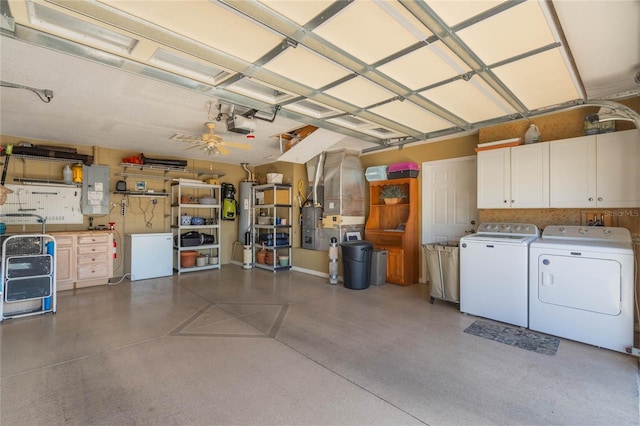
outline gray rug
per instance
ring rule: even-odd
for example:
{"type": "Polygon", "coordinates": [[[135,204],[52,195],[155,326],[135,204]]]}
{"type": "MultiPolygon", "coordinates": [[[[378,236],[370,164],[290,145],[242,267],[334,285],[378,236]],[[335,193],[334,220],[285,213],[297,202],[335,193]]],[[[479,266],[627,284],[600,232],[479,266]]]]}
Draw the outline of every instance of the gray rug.
{"type": "Polygon", "coordinates": [[[529,330],[481,320],[477,320],[467,328],[463,332],[513,346],[543,354],[550,355],[555,355],[559,346],[560,340],[557,338],[534,332],[529,330]]]}

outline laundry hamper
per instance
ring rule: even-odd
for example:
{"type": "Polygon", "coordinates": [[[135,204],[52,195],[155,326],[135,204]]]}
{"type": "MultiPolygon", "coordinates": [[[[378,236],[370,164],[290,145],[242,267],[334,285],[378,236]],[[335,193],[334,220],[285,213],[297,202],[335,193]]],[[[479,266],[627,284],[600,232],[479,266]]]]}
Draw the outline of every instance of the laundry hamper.
{"type": "Polygon", "coordinates": [[[457,242],[438,242],[440,243],[423,244],[423,250],[425,251],[430,287],[430,302],[432,305],[436,298],[456,303],[459,303],[460,299],[459,262],[459,248],[457,242]]]}

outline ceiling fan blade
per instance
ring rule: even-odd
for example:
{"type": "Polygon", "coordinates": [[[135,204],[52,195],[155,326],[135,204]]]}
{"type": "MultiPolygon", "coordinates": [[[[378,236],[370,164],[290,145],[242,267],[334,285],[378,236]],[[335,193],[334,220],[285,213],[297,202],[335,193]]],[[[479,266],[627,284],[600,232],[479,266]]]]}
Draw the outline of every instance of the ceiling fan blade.
{"type": "Polygon", "coordinates": [[[194,143],[193,145],[183,149],[186,150],[190,150],[196,148],[197,148],[201,145],[198,143],[194,143]]]}
{"type": "Polygon", "coordinates": [[[221,144],[220,144],[216,146],[216,147],[220,154],[225,155],[226,155],[230,154],[230,150],[229,150],[226,148],[221,144]]]}
{"type": "Polygon", "coordinates": [[[227,141],[223,141],[219,144],[221,145],[234,148],[246,150],[250,150],[251,149],[251,145],[244,143],[227,141]]]}

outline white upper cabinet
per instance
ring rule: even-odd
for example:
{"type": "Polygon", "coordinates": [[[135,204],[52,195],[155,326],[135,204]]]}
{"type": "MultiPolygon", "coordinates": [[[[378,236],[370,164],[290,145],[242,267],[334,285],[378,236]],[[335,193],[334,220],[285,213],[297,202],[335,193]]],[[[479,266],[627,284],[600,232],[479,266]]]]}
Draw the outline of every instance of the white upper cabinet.
{"type": "Polygon", "coordinates": [[[537,143],[511,148],[511,208],[542,208],[549,207],[549,143],[537,143]]]}
{"type": "Polygon", "coordinates": [[[477,152],[477,185],[478,189],[477,200],[477,204],[478,208],[506,208],[510,207],[510,148],[501,148],[477,152]]]}
{"type": "Polygon", "coordinates": [[[508,148],[504,148],[482,151],[478,152],[478,208],[542,208],[549,207],[549,143],[538,143],[508,148]]]}
{"type": "Polygon", "coordinates": [[[550,206],[556,208],[607,207],[640,207],[640,175],[638,169],[640,161],[640,143],[636,129],[574,138],[551,142],[550,153],[550,206]]]}

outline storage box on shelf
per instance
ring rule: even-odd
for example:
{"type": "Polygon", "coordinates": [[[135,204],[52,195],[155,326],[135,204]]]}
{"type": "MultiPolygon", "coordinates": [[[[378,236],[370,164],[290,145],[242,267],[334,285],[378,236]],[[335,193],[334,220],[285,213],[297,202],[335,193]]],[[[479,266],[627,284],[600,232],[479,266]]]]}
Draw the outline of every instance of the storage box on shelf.
{"type": "Polygon", "coordinates": [[[411,285],[418,282],[419,249],[418,238],[418,183],[416,178],[406,178],[381,181],[369,182],[370,194],[370,211],[365,227],[365,240],[374,244],[374,248],[388,250],[386,278],[386,282],[402,285],[411,285]],[[381,194],[384,188],[389,185],[399,185],[406,196],[394,204],[386,204],[381,194]]]}
{"type": "Polygon", "coordinates": [[[266,184],[252,186],[252,213],[253,263],[255,267],[276,271],[290,269],[292,264],[291,259],[292,247],[291,243],[292,195],[291,185],[285,184],[266,184]]]}
{"type": "Polygon", "coordinates": [[[174,268],[178,273],[220,268],[219,256],[220,250],[221,186],[195,182],[179,182],[172,182],[171,190],[172,203],[171,212],[172,229],[174,237],[174,268]]]}

